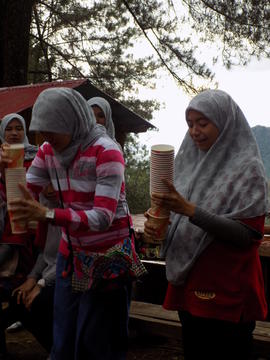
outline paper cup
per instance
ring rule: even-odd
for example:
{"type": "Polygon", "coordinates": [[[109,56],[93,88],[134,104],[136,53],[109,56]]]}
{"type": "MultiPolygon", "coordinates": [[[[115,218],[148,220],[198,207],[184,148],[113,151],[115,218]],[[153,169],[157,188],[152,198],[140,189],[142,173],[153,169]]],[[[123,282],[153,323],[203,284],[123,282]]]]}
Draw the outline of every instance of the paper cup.
{"type": "Polygon", "coordinates": [[[12,212],[9,209],[8,211],[9,216],[10,220],[11,228],[13,234],[19,234],[26,233],[27,231],[27,225],[25,222],[19,221],[21,222],[16,221],[16,222],[12,220],[13,216],[12,212]]]}
{"type": "Polygon", "coordinates": [[[147,213],[148,217],[149,224],[154,228],[156,232],[156,236],[152,238],[145,234],[144,235],[144,239],[146,243],[150,243],[157,244],[165,240],[168,226],[169,222],[169,216],[163,217],[159,216],[155,216],[151,213],[151,209],[148,209],[147,213]]]}
{"type": "Polygon", "coordinates": [[[164,184],[162,180],[165,179],[173,183],[174,175],[174,147],[170,145],[162,144],[158,144],[151,147],[150,168],[150,194],[153,192],[165,193],[169,191],[169,190],[166,184],[164,184]]]}
{"type": "Polygon", "coordinates": [[[162,154],[169,153],[174,153],[174,147],[172,145],[164,144],[156,144],[151,147],[151,152],[156,153],[162,154]]]}
{"type": "Polygon", "coordinates": [[[11,144],[7,149],[8,156],[12,159],[12,162],[8,164],[8,168],[22,168],[24,164],[24,144],[11,144]]]}
{"type": "MultiPolygon", "coordinates": [[[[11,201],[12,199],[19,198],[24,198],[24,197],[19,187],[18,188],[18,183],[26,184],[26,169],[22,167],[23,168],[7,168],[5,171],[6,184],[7,202],[11,201]]],[[[27,224],[24,222],[15,222],[12,220],[13,216],[12,211],[10,211],[9,206],[8,204],[8,211],[11,225],[12,233],[15,234],[25,233],[27,230],[27,224]]]]}
{"type": "Polygon", "coordinates": [[[156,205],[151,199],[151,208],[149,210],[150,213],[155,216],[160,217],[169,217],[170,215],[170,211],[166,209],[156,205]]]}

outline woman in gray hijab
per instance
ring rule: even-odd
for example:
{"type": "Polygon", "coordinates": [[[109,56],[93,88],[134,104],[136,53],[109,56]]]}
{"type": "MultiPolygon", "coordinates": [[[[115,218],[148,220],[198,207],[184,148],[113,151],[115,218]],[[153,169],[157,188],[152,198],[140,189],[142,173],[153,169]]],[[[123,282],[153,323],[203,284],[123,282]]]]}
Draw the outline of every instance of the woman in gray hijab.
{"type": "MultiPolygon", "coordinates": [[[[38,147],[29,143],[26,133],[26,127],[24,118],[20,115],[15,113],[11,113],[3,117],[1,121],[0,126],[0,139],[2,143],[2,148],[7,144],[13,144],[24,143],[24,167],[28,168],[30,165],[38,150],[38,147]]],[[[12,235],[10,226],[9,219],[6,213],[5,199],[2,195],[1,218],[1,225],[2,225],[0,230],[3,235],[2,236],[0,250],[0,266],[4,264],[6,260],[11,258],[14,254],[14,248],[10,245],[25,245],[23,240],[24,236],[12,235]]],[[[5,164],[0,159],[1,178],[1,182],[0,187],[3,193],[5,193],[4,178],[4,173],[3,175],[5,164]]]]}
{"type": "Polygon", "coordinates": [[[25,161],[32,161],[38,151],[38,147],[30,144],[28,138],[26,134],[26,127],[24,118],[20,115],[15,113],[11,113],[3,117],[0,124],[0,139],[2,143],[14,144],[19,143],[23,143],[24,147],[25,161]]]}
{"type": "MultiPolygon", "coordinates": [[[[232,98],[225,92],[218,90],[206,90],[194,97],[186,109],[186,121],[189,129],[175,159],[175,176],[174,185],[166,181],[169,192],[165,194],[152,193],[152,200],[158,205],[171,211],[171,223],[163,249],[166,262],[166,273],[169,284],[164,304],[165,309],[178,311],[182,325],[185,359],[249,359],[252,351],[252,335],[256,320],[266,319],[267,308],[264,293],[262,273],[258,250],[263,231],[265,215],[267,211],[267,183],[263,166],[255,139],[242,111],[232,98]]],[[[155,232],[146,221],[145,230],[149,236],[155,236],[155,232]]]]}
{"type": "MultiPolygon", "coordinates": [[[[9,217],[6,210],[5,187],[4,169],[5,165],[0,159],[0,186],[2,201],[0,212],[0,232],[1,236],[0,247],[0,275],[2,288],[5,292],[5,297],[9,298],[14,287],[15,287],[22,283],[34,264],[33,246],[34,234],[31,230],[25,234],[12,234],[9,217]]],[[[11,113],[3,117],[0,124],[0,139],[2,144],[1,153],[3,147],[7,144],[13,144],[24,143],[24,167],[28,168],[30,165],[38,150],[38,147],[29,143],[26,133],[26,127],[24,118],[20,115],[15,113],[11,113]]],[[[3,329],[1,329],[2,347],[0,351],[5,352],[4,337],[3,329]]]]}
{"type": "MultiPolygon", "coordinates": [[[[29,143],[26,133],[26,127],[24,118],[20,115],[15,113],[11,113],[3,117],[0,124],[0,139],[2,144],[2,148],[6,144],[13,144],[24,143],[24,167],[28,168],[30,165],[38,150],[38,147],[29,143]]],[[[9,219],[6,213],[5,198],[2,199],[1,214],[1,225],[2,225],[0,230],[2,234],[1,240],[0,253],[0,268],[3,264],[3,273],[9,273],[5,269],[5,262],[14,256],[14,252],[15,248],[11,245],[25,245],[24,236],[15,236],[11,234],[11,230],[10,226],[9,219]]],[[[1,177],[1,182],[0,187],[3,193],[5,193],[4,178],[3,172],[5,164],[0,159],[1,177]]],[[[28,244],[29,251],[31,247],[31,244],[28,244]]]]}
{"type": "Polygon", "coordinates": [[[127,327],[130,297],[131,281],[145,271],[135,251],[134,240],[130,230],[130,217],[126,209],[123,155],[115,142],[107,136],[104,127],[96,124],[93,112],[83,97],[75,90],[64,88],[52,88],[44,91],[39,95],[33,108],[30,130],[40,132],[45,141],[40,148],[36,157],[27,173],[28,187],[34,192],[39,193],[50,181],[54,189],[59,195],[62,208],[49,209],[36,201],[25,187],[21,186],[26,200],[13,200],[10,204],[15,220],[47,222],[62,227],[62,233],[57,262],[54,307],[54,335],[52,351],[49,357],[53,360],[82,360],[86,359],[101,360],[121,360],[125,359],[128,336],[127,327]]]}
{"type": "Polygon", "coordinates": [[[112,114],[111,107],[108,101],[105,99],[101,97],[92,97],[94,98],[90,98],[87,102],[92,108],[95,115],[96,121],[99,124],[105,126],[108,136],[115,140],[115,130],[112,118],[112,114]]]}
{"type": "Polygon", "coordinates": [[[115,137],[115,129],[112,117],[112,112],[111,107],[108,101],[105,99],[101,97],[94,97],[92,98],[91,98],[87,101],[94,113],[96,120],[97,124],[104,126],[106,128],[106,132],[109,137],[118,145],[119,149],[123,152],[123,150],[121,144],[117,142],[117,141],[115,137]]]}

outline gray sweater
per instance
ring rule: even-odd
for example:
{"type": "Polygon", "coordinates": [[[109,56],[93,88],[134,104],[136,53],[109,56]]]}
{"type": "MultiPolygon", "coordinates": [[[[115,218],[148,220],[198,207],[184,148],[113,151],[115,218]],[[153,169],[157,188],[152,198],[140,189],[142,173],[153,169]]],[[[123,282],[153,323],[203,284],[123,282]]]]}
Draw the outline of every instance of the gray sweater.
{"type": "Polygon", "coordinates": [[[225,217],[225,216],[213,214],[199,207],[196,207],[194,216],[190,218],[190,222],[197,226],[201,228],[210,234],[214,235],[217,240],[228,243],[229,242],[233,245],[240,247],[244,247],[250,245],[252,241],[262,239],[262,234],[242,223],[238,221],[231,219],[225,217]]]}

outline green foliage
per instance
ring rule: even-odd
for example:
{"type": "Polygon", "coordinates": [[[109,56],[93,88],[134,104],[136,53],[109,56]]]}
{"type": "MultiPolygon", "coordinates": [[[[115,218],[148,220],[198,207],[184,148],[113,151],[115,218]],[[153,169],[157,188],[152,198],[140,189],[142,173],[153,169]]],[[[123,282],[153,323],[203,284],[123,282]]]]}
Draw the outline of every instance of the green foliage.
{"type": "Polygon", "coordinates": [[[136,94],[141,86],[154,87],[158,69],[165,67],[188,91],[195,91],[192,81],[192,74],[205,79],[212,78],[211,71],[204,65],[194,58],[194,47],[190,37],[174,35],[178,32],[177,18],[171,10],[171,4],[154,0],[146,1],[128,0],[113,0],[109,2],[105,0],[94,1],[62,0],[55,2],[55,0],[38,0],[34,8],[31,35],[33,50],[30,55],[32,67],[30,73],[29,82],[38,81],[38,68],[42,81],[47,73],[48,81],[72,77],[87,77],[96,85],[122,102],[128,94],[136,94]],[[186,69],[185,75],[181,78],[181,70],[186,69]]]}
{"type": "MultiPolygon", "coordinates": [[[[189,91],[195,92],[198,87],[209,86],[213,78],[212,72],[201,60],[196,51],[201,42],[214,43],[219,49],[212,59],[215,63],[220,56],[225,66],[229,67],[233,64],[246,64],[252,56],[270,57],[269,39],[270,35],[270,0],[161,0],[56,0],[29,0],[25,1],[3,0],[0,4],[1,15],[0,19],[0,49],[4,55],[5,61],[0,62],[0,78],[6,76],[5,72],[15,73],[17,68],[16,59],[22,57],[7,52],[5,46],[16,38],[13,49],[20,49],[19,54],[28,50],[28,43],[22,35],[28,34],[26,18],[31,18],[31,7],[32,13],[30,67],[28,82],[48,81],[74,77],[87,77],[99,87],[122,102],[128,94],[136,95],[141,86],[154,86],[157,73],[161,67],[170,73],[182,87],[189,91]],[[17,15],[19,27],[9,25],[12,13],[17,15]],[[22,10],[22,3],[29,5],[22,10]],[[199,35],[194,38],[194,31],[199,35]],[[196,86],[192,83],[196,78],[196,86]],[[12,7],[12,12],[7,10],[12,7]]],[[[27,66],[18,71],[26,73],[27,66]]]]}
{"type": "MultiPolygon", "coordinates": [[[[138,101],[134,100],[141,87],[154,87],[156,77],[160,68],[167,70],[187,92],[196,92],[200,88],[209,86],[213,79],[213,74],[206,64],[201,61],[196,52],[200,42],[194,40],[194,32],[196,32],[201,42],[213,42],[219,49],[212,58],[215,63],[220,56],[225,66],[230,67],[233,63],[246,64],[252,56],[270,56],[269,44],[270,32],[270,6],[268,0],[223,0],[219,1],[211,0],[174,0],[140,0],[37,0],[34,8],[31,33],[32,49],[30,56],[31,64],[29,82],[60,79],[86,77],[95,85],[122,102],[129,96],[128,106],[137,112],[138,101]],[[173,5],[180,4],[182,12],[176,12],[173,5]]],[[[145,112],[148,119],[152,113],[157,104],[151,102],[145,112]]]]}
{"type": "Polygon", "coordinates": [[[219,47],[223,63],[228,69],[233,64],[237,64],[246,65],[252,56],[259,58],[262,56],[266,57],[270,57],[269,39],[270,37],[270,5],[269,0],[236,0],[203,0],[183,0],[183,3],[188,6],[190,18],[185,21],[192,21],[193,28],[201,37],[201,41],[206,41],[215,42],[219,47]]]}
{"type": "MultiPolygon", "coordinates": [[[[265,168],[266,174],[268,181],[268,201],[270,205],[270,127],[258,126],[254,126],[256,127],[252,127],[252,130],[258,145],[262,159],[265,168]]],[[[270,226],[270,216],[268,216],[265,223],[270,226]]]]}
{"type": "Polygon", "coordinates": [[[266,173],[268,179],[270,179],[270,128],[268,127],[260,126],[256,126],[252,128],[253,133],[256,139],[264,165],[266,173]]]}
{"type": "MultiPolygon", "coordinates": [[[[128,102],[129,107],[137,112],[138,101],[134,96],[140,86],[154,86],[155,73],[159,66],[152,55],[134,56],[131,50],[139,35],[139,30],[132,24],[128,11],[121,1],[77,1],[73,0],[59,1],[50,0],[46,1],[38,1],[33,11],[33,19],[31,31],[31,40],[29,82],[51,81],[61,79],[87,77],[96,86],[125,104],[125,100],[129,95],[128,102]]],[[[157,106],[157,102],[149,101],[144,111],[146,117],[150,120],[152,112],[157,106]]],[[[139,108],[143,108],[142,104],[139,108]]]]}
{"type": "Polygon", "coordinates": [[[126,143],[124,153],[126,164],[125,178],[126,182],[126,191],[127,199],[131,213],[133,214],[144,213],[150,206],[150,196],[149,192],[150,180],[150,168],[149,157],[147,153],[146,147],[139,145],[137,139],[134,137],[130,137],[126,143]]]}

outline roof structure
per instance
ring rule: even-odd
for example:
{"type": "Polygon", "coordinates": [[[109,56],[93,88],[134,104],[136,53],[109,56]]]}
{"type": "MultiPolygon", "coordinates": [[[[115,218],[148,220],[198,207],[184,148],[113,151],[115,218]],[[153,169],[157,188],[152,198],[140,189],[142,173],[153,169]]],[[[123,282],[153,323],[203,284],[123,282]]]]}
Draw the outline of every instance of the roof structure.
{"type": "Polygon", "coordinates": [[[86,100],[95,96],[101,96],[108,100],[112,109],[112,114],[116,132],[116,135],[122,133],[131,133],[129,132],[137,133],[144,132],[151,128],[155,128],[156,127],[132,111],[119,102],[108,95],[96,87],[87,79],[74,80],[58,81],[20,86],[0,88],[0,118],[11,112],[20,113],[25,118],[28,128],[30,122],[32,107],[39,94],[45,89],[53,87],[67,87],[75,89],[83,95],[86,100]]]}

